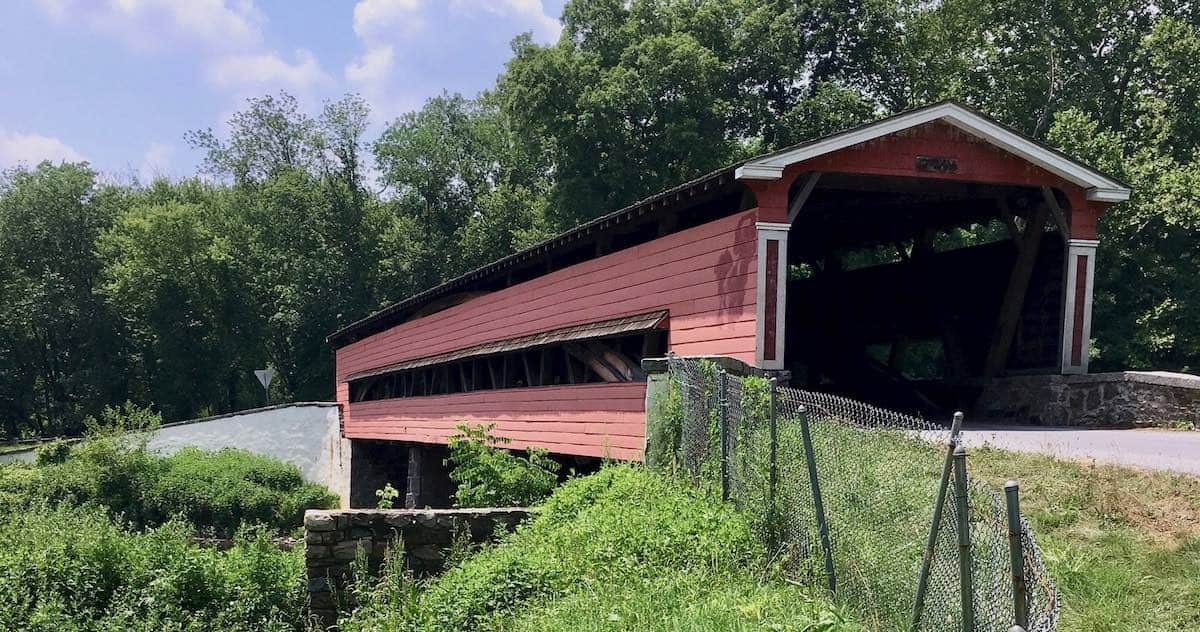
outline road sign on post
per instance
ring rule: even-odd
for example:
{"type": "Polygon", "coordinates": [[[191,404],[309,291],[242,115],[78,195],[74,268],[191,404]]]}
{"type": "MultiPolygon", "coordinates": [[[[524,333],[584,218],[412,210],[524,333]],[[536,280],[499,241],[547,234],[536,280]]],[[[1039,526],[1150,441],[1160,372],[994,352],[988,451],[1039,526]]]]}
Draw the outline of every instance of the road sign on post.
{"type": "Polygon", "coordinates": [[[270,404],[269,386],[275,374],[275,369],[269,366],[265,369],[261,370],[255,370],[254,373],[257,378],[262,385],[265,391],[267,404],[270,404]]]}

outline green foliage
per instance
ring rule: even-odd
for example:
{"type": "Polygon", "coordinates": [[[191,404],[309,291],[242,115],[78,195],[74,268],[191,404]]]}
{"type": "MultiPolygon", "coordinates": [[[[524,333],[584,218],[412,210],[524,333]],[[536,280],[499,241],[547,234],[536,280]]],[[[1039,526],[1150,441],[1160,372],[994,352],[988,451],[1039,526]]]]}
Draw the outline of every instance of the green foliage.
{"type": "Polygon", "coordinates": [[[281,532],[300,526],[305,509],[336,506],[337,498],[322,487],[304,482],[297,467],[271,458],[236,449],[208,452],[188,447],[166,458],[147,451],[144,438],[113,430],[157,421],[145,411],[127,407],[125,414],[110,408],[106,414],[111,423],[65,453],[53,448],[36,465],[14,464],[0,467],[0,506],[9,511],[21,511],[42,502],[102,506],[114,515],[137,527],[162,525],[177,517],[190,521],[197,528],[229,537],[243,524],[261,524],[281,532]]]}
{"type": "Polygon", "coordinates": [[[359,610],[339,623],[342,630],[519,630],[624,629],[670,630],[720,627],[735,630],[768,629],[859,630],[826,604],[755,569],[764,568],[759,548],[742,514],[688,486],[635,467],[613,466],[563,485],[545,504],[540,515],[498,545],[468,559],[418,592],[411,590],[411,578],[384,575],[359,610]]]}
{"type": "Polygon", "coordinates": [[[678,471],[679,465],[678,451],[682,441],[682,432],[685,415],[682,397],[682,391],[675,376],[671,376],[663,388],[658,393],[653,403],[654,408],[647,417],[647,440],[646,463],[649,467],[672,472],[678,471]]]}
{"type": "Polygon", "coordinates": [[[398,490],[389,483],[386,483],[384,488],[376,490],[376,495],[378,499],[377,507],[380,509],[392,509],[396,500],[400,494],[398,490]]]}
{"type": "Polygon", "coordinates": [[[302,551],[280,552],[270,535],[299,526],[304,509],[331,507],[337,500],[326,489],[305,483],[294,466],[236,449],[210,453],[188,448],[166,458],[147,451],[145,432],[158,426],[158,414],[128,403],[120,408],[106,408],[99,420],[88,420],[89,437],[78,444],[52,443],[39,452],[38,464],[0,465],[0,508],[9,518],[0,523],[0,539],[10,544],[0,551],[0,630],[304,630],[305,583],[302,551]],[[194,545],[197,531],[236,538],[233,547],[226,552],[194,545]]]}
{"type": "Polygon", "coordinates": [[[450,439],[446,464],[452,466],[450,477],[456,483],[455,504],[461,507],[484,507],[529,506],[540,501],[551,493],[557,484],[560,464],[548,456],[548,451],[536,448],[529,449],[526,456],[521,456],[501,447],[512,440],[490,434],[495,424],[473,426],[463,425],[458,426],[459,434],[450,439]]]}
{"type": "Polygon", "coordinates": [[[257,395],[248,377],[254,361],[241,355],[240,341],[262,333],[255,326],[249,273],[238,260],[237,245],[230,237],[236,230],[224,208],[212,203],[167,201],[132,206],[98,239],[97,248],[106,262],[101,290],[135,324],[131,333],[145,357],[157,357],[162,360],[146,367],[150,395],[171,418],[183,418],[200,413],[207,405],[223,410],[255,404],[257,395]]]}
{"type": "Polygon", "coordinates": [[[71,443],[65,440],[57,439],[38,446],[35,451],[35,462],[37,466],[58,465],[64,463],[70,454],[71,450],[71,443]]]}
{"type": "Polygon", "coordinates": [[[229,448],[214,452],[186,448],[162,460],[162,471],[143,495],[141,501],[151,524],[179,514],[194,524],[225,534],[233,533],[242,524],[264,524],[282,533],[302,524],[304,510],[336,507],[337,499],[323,487],[304,482],[298,469],[293,465],[243,450],[229,448]]]}
{"type": "Polygon", "coordinates": [[[126,375],[132,365],[119,315],[96,293],[103,264],[93,248],[99,235],[108,228],[123,208],[125,192],[98,183],[96,174],[86,163],[54,165],[46,162],[31,170],[21,169],[0,173],[0,436],[11,438],[80,433],[84,417],[96,413],[106,404],[126,399],[126,375]]]}
{"type": "Polygon", "coordinates": [[[191,525],[175,521],[143,533],[133,534],[98,509],[34,506],[9,515],[0,525],[0,537],[8,544],[0,550],[0,629],[17,631],[52,630],[195,630],[268,631],[303,630],[304,577],[302,552],[277,550],[265,531],[241,531],[233,548],[224,552],[193,545],[191,525]]]}

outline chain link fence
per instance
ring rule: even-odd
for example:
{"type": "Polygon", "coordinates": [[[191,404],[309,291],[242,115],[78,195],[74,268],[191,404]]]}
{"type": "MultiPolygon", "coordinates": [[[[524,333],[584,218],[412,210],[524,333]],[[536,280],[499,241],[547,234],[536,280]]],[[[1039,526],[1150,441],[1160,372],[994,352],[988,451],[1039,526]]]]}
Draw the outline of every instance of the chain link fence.
{"type": "Polygon", "coordinates": [[[710,362],[670,357],[666,429],[650,440],[669,446],[648,457],[653,465],[669,467],[704,485],[718,486],[723,497],[755,515],[755,532],[792,580],[826,588],[856,611],[870,629],[880,630],[1009,632],[1015,625],[1030,632],[1049,632],[1057,629],[1058,598],[1029,525],[1020,513],[1015,483],[1003,497],[990,487],[967,476],[967,457],[957,442],[960,417],[949,427],[831,395],[778,386],[764,378],[732,376],[710,362]]]}

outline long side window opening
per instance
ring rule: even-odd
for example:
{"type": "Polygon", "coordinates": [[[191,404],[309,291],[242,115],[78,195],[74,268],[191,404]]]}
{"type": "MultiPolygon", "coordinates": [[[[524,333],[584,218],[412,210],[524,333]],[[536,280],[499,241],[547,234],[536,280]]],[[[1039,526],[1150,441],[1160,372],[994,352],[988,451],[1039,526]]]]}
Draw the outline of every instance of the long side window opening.
{"type": "Polygon", "coordinates": [[[532,347],[510,352],[468,358],[389,372],[350,381],[350,401],[355,402],[449,394],[498,389],[600,383],[645,381],[646,377],[640,366],[642,358],[660,356],[666,353],[667,337],[663,329],[629,335],[579,340],[532,347]]]}

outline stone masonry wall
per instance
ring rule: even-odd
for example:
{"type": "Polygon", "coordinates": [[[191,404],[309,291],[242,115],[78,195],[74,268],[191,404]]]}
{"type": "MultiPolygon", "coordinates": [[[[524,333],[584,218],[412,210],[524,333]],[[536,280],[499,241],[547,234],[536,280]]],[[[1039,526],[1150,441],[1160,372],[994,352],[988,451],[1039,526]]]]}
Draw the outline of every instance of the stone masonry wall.
{"type": "Polygon", "coordinates": [[[377,570],[392,546],[398,542],[403,545],[407,566],[419,575],[435,573],[441,569],[446,552],[454,539],[468,536],[473,543],[488,541],[500,533],[510,531],[531,515],[532,510],[525,508],[482,508],[476,509],[404,510],[308,510],[305,515],[305,552],[310,612],[325,625],[335,624],[338,610],[338,592],[350,576],[357,552],[361,546],[372,570],[377,570]]]}
{"type": "Polygon", "coordinates": [[[1081,375],[1042,375],[1016,376],[994,379],[985,387],[976,405],[975,419],[1042,425],[1117,427],[1156,426],[1172,425],[1182,422],[1200,426],[1200,376],[1178,373],[1129,371],[1125,372],[1081,375]]]}

